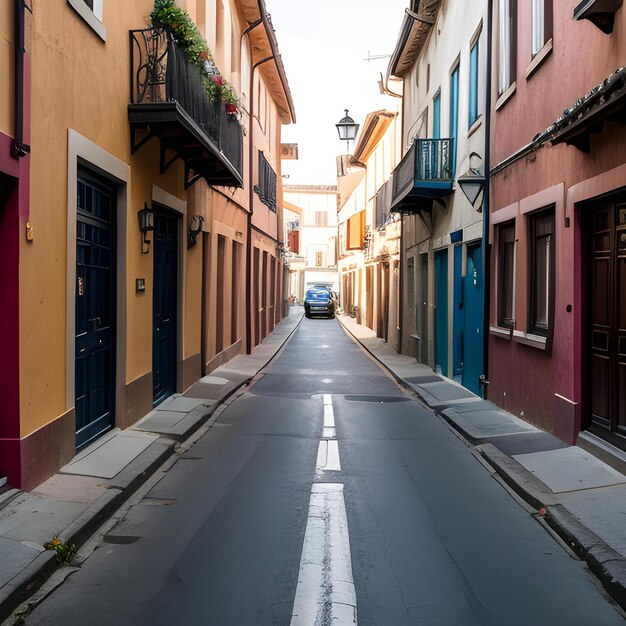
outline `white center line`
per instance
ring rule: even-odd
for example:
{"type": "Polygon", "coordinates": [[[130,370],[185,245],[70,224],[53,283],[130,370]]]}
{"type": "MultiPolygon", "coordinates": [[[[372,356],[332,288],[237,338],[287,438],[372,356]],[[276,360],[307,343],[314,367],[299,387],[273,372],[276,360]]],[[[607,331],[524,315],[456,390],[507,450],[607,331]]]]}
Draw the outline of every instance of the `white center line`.
{"type": "Polygon", "coordinates": [[[323,432],[322,437],[325,439],[332,439],[336,438],[336,434],[334,414],[331,394],[323,394],[323,403],[324,413],[323,432]]]}
{"type": "Polygon", "coordinates": [[[336,440],[322,440],[319,443],[316,467],[316,477],[319,477],[324,471],[341,471],[341,467],[339,454],[338,443],[336,440]]]}
{"type": "Polygon", "coordinates": [[[313,484],[298,578],[298,582],[291,622],[291,626],[312,626],[316,624],[330,624],[353,625],[357,624],[356,596],[352,568],[346,510],[342,484],[330,483],[313,484]]]}

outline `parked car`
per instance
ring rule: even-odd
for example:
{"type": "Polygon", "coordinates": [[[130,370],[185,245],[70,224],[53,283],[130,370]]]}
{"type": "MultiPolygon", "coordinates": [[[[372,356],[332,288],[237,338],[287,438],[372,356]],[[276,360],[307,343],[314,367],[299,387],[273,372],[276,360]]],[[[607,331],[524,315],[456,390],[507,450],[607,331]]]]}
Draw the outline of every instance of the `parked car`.
{"type": "Polygon", "coordinates": [[[334,318],[336,298],[331,290],[326,287],[322,288],[314,288],[307,290],[304,300],[305,317],[310,318],[317,315],[334,318]]]}

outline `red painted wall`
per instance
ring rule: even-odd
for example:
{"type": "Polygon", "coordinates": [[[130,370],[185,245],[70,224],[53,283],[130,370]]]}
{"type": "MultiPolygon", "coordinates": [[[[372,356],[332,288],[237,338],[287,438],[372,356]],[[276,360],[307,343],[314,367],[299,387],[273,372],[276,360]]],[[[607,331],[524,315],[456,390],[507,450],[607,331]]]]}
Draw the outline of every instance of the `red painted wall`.
{"type": "MultiPolygon", "coordinates": [[[[516,219],[518,246],[516,281],[516,317],[518,331],[527,331],[529,279],[529,262],[526,213],[555,203],[555,312],[553,342],[548,351],[491,334],[489,345],[489,399],[510,411],[572,443],[587,420],[585,402],[586,373],[584,355],[587,334],[585,323],[587,302],[584,281],[582,214],[586,209],[580,202],[626,185],[626,168],[620,169],[626,162],[626,128],[620,124],[608,121],[600,132],[591,136],[591,150],[587,154],[567,145],[545,146],[517,161],[490,179],[491,253],[490,324],[497,324],[497,251],[494,246],[494,223],[505,214],[516,219]]],[[[530,4],[518,2],[518,31],[517,77],[515,93],[496,110],[497,93],[492,94],[491,167],[495,166],[530,142],[536,134],[548,127],[569,107],[626,61],[626,8],[617,11],[614,34],[605,35],[589,22],[572,20],[572,12],[578,1],[563,0],[554,3],[553,50],[527,79],[526,74],[531,61],[530,4]]],[[[494,50],[494,90],[497,84],[497,31],[495,27],[494,50]]]]}
{"type": "Polygon", "coordinates": [[[19,274],[20,190],[18,177],[21,164],[10,157],[11,138],[0,133],[0,396],[4,400],[0,405],[0,473],[7,474],[10,484],[19,485],[20,475],[19,444],[20,440],[19,367],[19,274]]]}

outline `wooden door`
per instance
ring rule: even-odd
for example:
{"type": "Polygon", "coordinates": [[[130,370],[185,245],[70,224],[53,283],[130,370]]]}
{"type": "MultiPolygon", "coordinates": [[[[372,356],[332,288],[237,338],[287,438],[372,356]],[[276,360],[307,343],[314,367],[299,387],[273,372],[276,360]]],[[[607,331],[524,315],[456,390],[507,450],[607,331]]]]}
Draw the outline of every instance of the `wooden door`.
{"type": "Polygon", "coordinates": [[[590,309],[589,314],[591,329],[590,363],[589,372],[590,382],[589,389],[591,418],[594,423],[612,432],[626,435],[626,203],[615,203],[599,207],[593,212],[591,234],[590,256],[591,264],[589,280],[590,284],[590,309]]]}

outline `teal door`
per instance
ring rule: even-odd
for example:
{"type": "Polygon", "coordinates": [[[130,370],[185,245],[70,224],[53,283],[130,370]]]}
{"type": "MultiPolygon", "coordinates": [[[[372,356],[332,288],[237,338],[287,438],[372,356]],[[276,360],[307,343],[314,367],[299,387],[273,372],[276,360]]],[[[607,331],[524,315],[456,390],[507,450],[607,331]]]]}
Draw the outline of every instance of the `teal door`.
{"type": "Polygon", "coordinates": [[[482,389],[479,383],[479,378],[483,371],[484,366],[483,362],[484,344],[483,330],[484,318],[483,314],[484,298],[483,290],[484,286],[482,271],[482,249],[480,244],[467,246],[467,267],[464,282],[464,331],[463,342],[464,362],[462,382],[463,386],[478,395],[482,395],[482,389]]]}
{"type": "Polygon", "coordinates": [[[464,364],[463,363],[464,307],[463,288],[462,265],[462,254],[463,248],[462,244],[457,244],[454,247],[453,299],[453,377],[457,382],[461,382],[464,364]]]}
{"type": "Polygon", "coordinates": [[[78,177],[77,194],[75,316],[75,388],[76,446],[80,449],[114,425],[115,354],[115,245],[114,238],[115,190],[107,182],[81,170],[78,177]]]}
{"type": "Polygon", "coordinates": [[[444,376],[449,376],[448,365],[448,249],[435,252],[435,362],[436,370],[441,372],[444,376]]]}

